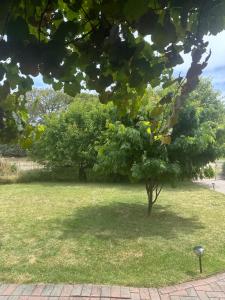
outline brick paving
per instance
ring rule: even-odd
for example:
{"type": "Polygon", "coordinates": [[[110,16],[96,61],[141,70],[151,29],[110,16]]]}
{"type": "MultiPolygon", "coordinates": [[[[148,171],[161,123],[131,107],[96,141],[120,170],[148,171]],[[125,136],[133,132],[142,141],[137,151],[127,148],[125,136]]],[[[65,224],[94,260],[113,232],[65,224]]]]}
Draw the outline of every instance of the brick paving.
{"type": "Polygon", "coordinates": [[[157,288],[138,288],[132,287],[112,286],[85,284],[35,284],[0,284],[0,300],[199,300],[217,300],[215,299],[225,300],[225,273],[207,278],[176,285],[155,289],[157,288]]]}

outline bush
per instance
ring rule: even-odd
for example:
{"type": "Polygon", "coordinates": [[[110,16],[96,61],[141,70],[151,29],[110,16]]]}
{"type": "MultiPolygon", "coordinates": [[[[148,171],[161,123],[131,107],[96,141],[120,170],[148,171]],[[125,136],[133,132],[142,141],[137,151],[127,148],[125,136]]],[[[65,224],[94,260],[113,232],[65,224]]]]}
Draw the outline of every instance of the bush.
{"type": "MultiPolygon", "coordinates": [[[[20,172],[20,173],[16,181],[20,183],[37,182],[82,182],[79,178],[79,176],[77,168],[73,168],[67,167],[69,168],[59,168],[53,169],[51,170],[46,168],[42,169],[38,169],[20,172]]],[[[92,170],[89,170],[87,174],[87,182],[101,182],[105,183],[128,182],[128,178],[118,175],[113,174],[113,176],[110,176],[102,175],[92,170]]]]}

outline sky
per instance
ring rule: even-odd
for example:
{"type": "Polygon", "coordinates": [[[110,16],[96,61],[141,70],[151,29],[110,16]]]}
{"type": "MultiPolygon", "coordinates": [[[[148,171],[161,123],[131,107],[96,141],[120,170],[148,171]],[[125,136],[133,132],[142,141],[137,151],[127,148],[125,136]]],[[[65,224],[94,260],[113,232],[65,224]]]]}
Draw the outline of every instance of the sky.
{"type": "MultiPolygon", "coordinates": [[[[212,80],[214,88],[221,91],[224,95],[225,93],[225,31],[224,31],[214,36],[207,36],[204,40],[209,41],[208,52],[211,48],[212,53],[208,63],[208,65],[205,69],[203,73],[203,76],[210,77],[212,80]]],[[[191,62],[191,58],[189,53],[189,55],[183,55],[184,60],[183,64],[176,67],[174,73],[178,75],[181,71],[181,76],[185,74],[189,67],[191,62]]]]}
{"type": "MultiPolygon", "coordinates": [[[[208,65],[203,72],[203,76],[210,77],[212,80],[214,88],[221,91],[225,95],[225,30],[215,36],[208,36],[204,39],[210,42],[209,43],[208,50],[211,49],[212,53],[211,57],[210,57],[208,65]]],[[[183,55],[184,60],[183,64],[176,67],[173,74],[180,74],[184,76],[190,65],[191,60],[190,55],[183,55]]],[[[41,75],[37,77],[33,78],[35,87],[39,88],[50,87],[43,83],[41,75]]]]}

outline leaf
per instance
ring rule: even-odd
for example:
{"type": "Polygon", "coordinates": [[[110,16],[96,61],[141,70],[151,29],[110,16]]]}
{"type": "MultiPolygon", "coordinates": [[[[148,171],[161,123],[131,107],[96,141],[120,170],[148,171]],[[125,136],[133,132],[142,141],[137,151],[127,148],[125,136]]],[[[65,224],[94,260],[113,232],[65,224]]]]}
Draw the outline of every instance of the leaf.
{"type": "Polygon", "coordinates": [[[74,81],[70,83],[65,83],[64,86],[64,92],[73,97],[75,97],[80,91],[80,84],[76,81],[74,81]]]}
{"type": "Polygon", "coordinates": [[[151,134],[151,128],[149,126],[147,129],[147,133],[150,134],[151,134]]]}
{"type": "Polygon", "coordinates": [[[54,82],[52,85],[55,91],[56,90],[57,92],[57,90],[61,90],[63,86],[62,82],[54,82]]]}
{"type": "Polygon", "coordinates": [[[158,106],[154,108],[151,112],[151,117],[158,117],[164,110],[164,108],[162,106],[158,106]]]}
{"type": "Polygon", "coordinates": [[[12,18],[7,27],[7,37],[9,41],[20,41],[20,42],[28,37],[29,31],[29,29],[27,23],[23,18],[19,16],[14,21],[12,18]]]}
{"type": "Polygon", "coordinates": [[[162,144],[170,144],[171,142],[171,136],[165,135],[167,136],[162,136],[161,139],[162,144]]]}
{"type": "Polygon", "coordinates": [[[173,92],[170,92],[162,98],[161,99],[159,102],[161,105],[167,104],[172,102],[174,94],[173,92]]]}
{"type": "Polygon", "coordinates": [[[43,82],[47,84],[53,84],[54,83],[54,79],[46,75],[43,75],[43,82]]]}
{"type": "MultiPolygon", "coordinates": [[[[152,33],[155,29],[156,25],[158,21],[158,15],[151,9],[149,9],[145,14],[140,17],[140,18],[137,22],[137,28],[140,34],[144,35],[148,35],[152,33]]],[[[138,1],[137,2],[138,4],[138,1]]]]}
{"type": "Polygon", "coordinates": [[[146,0],[127,0],[125,3],[124,9],[124,13],[129,20],[131,21],[136,20],[145,13],[148,8],[148,1],[146,0]]]}

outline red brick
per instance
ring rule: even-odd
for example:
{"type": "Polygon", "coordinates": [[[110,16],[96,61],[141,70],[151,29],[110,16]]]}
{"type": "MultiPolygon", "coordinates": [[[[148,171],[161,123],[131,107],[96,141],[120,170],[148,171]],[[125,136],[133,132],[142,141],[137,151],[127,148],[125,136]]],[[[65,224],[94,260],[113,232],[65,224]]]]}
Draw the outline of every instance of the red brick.
{"type": "Polygon", "coordinates": [[[2,296],[7,295],[12,295],[12,294],[18,285],[16,284],[9,284],[6,289],[5,288],[3,292],[1,292],[1,295],[4,295],[2,296]]]}
{"type": "Polygon", "coordinates": [[[197,294],[200,300],[208,300],[209,299],[208,296],[207,296],[205,291],[197,291],[197,294]]]}
{"type": "Polygon", "coordinates": [[[130,289],[127,287],[121,287],[121,298],[130,298],[130,289]]]}
{"type": "Polygon", "coordinates": [[[152,299],[156,300],[160,300],[160,298],[158,290],[154,288],[150,288],[149,291],[151,298],[152,299]]]}
{"type": "Polygon", "coordinates": [[[61,295],[63,287],[63,285],[55,285],[51,293],[51,296],[59,297],[61,295]]]}
{"type": "Polygon", "coordinates": [[[82,285],[76,284],[78,285],[74,285],[73,288],[71,292],[71,296],[81,296],[81,292],[82,292],[83,285],[82,285]]]}
{"type": "Polygon", "coordinates": [[[61,293],[61,297],[59,298],[64,297],[69,297],[70,296],[73,289],[73,285],[64,285],[61,293]]]}
{"type": "Polygon", "coordinates": [[[140,298],[144,300],[146,299],[148,299],[146,300],[151,299],[149,292],[150,291],[146,288],[140,288],[140,298]]]}
{"type": "Polygon", "coordinates": [[[206,292],[207,296],[212,298],[213,297],[224,298],[225,296],[224,292],[218,292],[220,291],[216,292],[206,292]]]}
{"type": "Polygon", "coordinates": [[[101,297],[104,297],[102,298],[106,297],[108,297],[106,298],[110,297],[110,287],[108,286],[102,286],[101,291],[101,297]]]}
{"type": "Polygon", "coordinates": [[[32,294],[32,296],[40,296],[45,286],[46,285],[37,285],[33,291],[32,294]]]}
{"type": "Polygon", "coordinates": [[[169,294],[172,296],[188,296],[187,291],[185,290],[180,290],[176,291],[173,292],[169,294]]]}
{"type": "Polygon", "coordinates": [[[174,292],[178,289],[174,286],[172,286],[170,287],[160,288],[159,291],[160,294],[167,294],[173,292],[174,292]]]}
{"type": "Polygon", "coordinates": [[[160,299],[163,300],[170,300],[171,299],[169,295],[170,294],[162,294],[164,295],[160,295],[160,299]]]}
{"type": "Polygon", "coordinates": [[[84,297],[89,297],[91,294],[92,289],[92,285],[91,284],[89,285],[84,285],[82,289],[81,296],[84,297]]]}
{"type": "Polygon", "coordinates": [[[133,293],[139,293],[139,288],[130,287],[130,292],[133,293]]]}
{"type": "Polygon", "coordinates": [[[31,299],[31,296],[25,295],[21,296],[19,296],[18,300],[29,300],[30,297],[31,299]]]}
{"type": "Polygon", "coordinates": [[[121,295],[120,286],[112,286],[111,289],[111,293],[110,294],[112,298],[120,298],[121,295]]]}
{"type": "Polygon", "coordinates": [[[28,300],[48,300],[48,297],[44,296],[30,296],[29,295],[28,300]]]}
{"type": "Polygon", "coordinates": [[[132,293],[134,292],[130,293],[131,297],[132,300],[140,300],[141,298],[140,297],[140,293],[132,293]]]}
{"type": "Polygon", "coordinates": [[[92,285],[91,296],[97,297],[100,297],[101,295],[101,287],[96,285],[94,285],[93,287],[92,285]]]}
{"type": "MultiPolygon", "coordinates": [[[[62,296],[61,297],[60,295],[59,300],[70,300],[70,297],[62,296]]],[[[74,299],[73,297],[72,299],[74,299]]]]}
{"type": "Polygon", "coordinates": [[[220,286],[215,282],[211,283],[210,282],[210,286],[211,286],[213,291],[222,291],[224,290],[220,287],[222,286],[220,286]]]}
{"type": "Polygon", "coordinates": [[[212,287],[208,284],[204,284],[206,285],[202,285],[195,287],[195,290],[198,291],[198,290],[201,291],[212,291],[212,287]]]}
{"type": "Polygon", "coordinates": [[[196,297],[197,295],[195,288],[191,287],[193,288],[187,288],[186,291],[188,295],[189,296],[196,297]]]}

